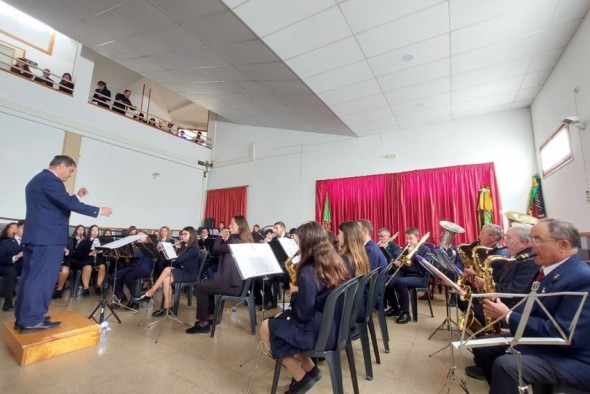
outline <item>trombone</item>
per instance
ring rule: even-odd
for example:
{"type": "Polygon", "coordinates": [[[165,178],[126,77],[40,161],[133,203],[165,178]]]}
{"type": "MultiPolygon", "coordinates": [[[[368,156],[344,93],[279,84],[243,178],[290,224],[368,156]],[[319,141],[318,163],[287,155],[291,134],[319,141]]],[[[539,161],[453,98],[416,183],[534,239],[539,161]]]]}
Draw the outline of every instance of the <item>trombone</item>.
{"type": "Polygon", "coordinates": [[[406,251],[411,244],[409,242],[395,261],[394,259],[392,264],[396,265],[394,264],[399,260],[401,264],[393,274],[386,282],[385,286],[387,286],[391,281],[397,274],[403,266],[410,266],[412,263],[412,259],[414,255],[418,250],[427,240],[430,236],[430,232],[427,232],[407,255],[403,255],[404,251],[406,251]]]}

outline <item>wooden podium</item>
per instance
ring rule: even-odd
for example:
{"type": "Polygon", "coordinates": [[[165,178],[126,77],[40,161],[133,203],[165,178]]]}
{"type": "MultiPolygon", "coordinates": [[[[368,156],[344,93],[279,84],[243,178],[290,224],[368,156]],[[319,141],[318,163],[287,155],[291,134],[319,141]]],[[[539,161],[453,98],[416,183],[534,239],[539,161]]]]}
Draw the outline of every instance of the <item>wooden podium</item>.
{"type": "Polygon", "coordinates": [[[14,330],[14,320],[5,322],[2,335],[4,342],[20,365],[27,365],[92,346],[97,344],[99,340],[99,325],[83,316],[71,310],[50,312],[51,321],[61,321],[61,326],[55,329],[24,334],[20,334],[18,330],[14,330]]]}

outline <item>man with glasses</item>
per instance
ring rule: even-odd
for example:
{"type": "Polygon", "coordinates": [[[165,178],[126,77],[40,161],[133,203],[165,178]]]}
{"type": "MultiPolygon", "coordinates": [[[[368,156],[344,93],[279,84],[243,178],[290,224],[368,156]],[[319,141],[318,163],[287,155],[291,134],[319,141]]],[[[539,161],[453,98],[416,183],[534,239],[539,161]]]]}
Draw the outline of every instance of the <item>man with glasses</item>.
{"type": "MultiPolygon", "coordinates": [[[[534,280],[539,283],[538,293],[552,293],[568,291],[581,292],[590,292],[590,266],[578,258],[577,253],[580,246],[580,236],[578,230],[570,223],[557,219],[542,219],[531,229],[531,241],[532,251],[536,254],[535,262],[540,268],[534,280]]],[[[525,384],[532,384],[535,392],[542,392],[547,385],[564,384],[590,393],[590,306],[590,302],[586,301],[578,321],[571,345],[567,346],[532,345],[518,347],[521,354],[522,377],[525,384]]],[[[518,367],[517,358],[511,354],[506,354],[506,348],[501,346],[474,348],[474,356],[476,363],[485,373],[490,386],[490,393],[518,393],[518,367]]],[[[555,319],[559,326],[567,330],[572,321],[580,301],[579,297],[564,296],[560,297],[545,297],[540,300],[547,310],[555,319]]],[[[557,337],[561,336],[540,306],[534,306],[529,317],[524,335],[528,337],[557,337]]],[[[514,335],[522,316],[522,306],[512,311],[499,299],[495,302],[484,300],[484,308],[487,314],[495,319],[503,317],[509,326],[510,336],[514,335]]]]}

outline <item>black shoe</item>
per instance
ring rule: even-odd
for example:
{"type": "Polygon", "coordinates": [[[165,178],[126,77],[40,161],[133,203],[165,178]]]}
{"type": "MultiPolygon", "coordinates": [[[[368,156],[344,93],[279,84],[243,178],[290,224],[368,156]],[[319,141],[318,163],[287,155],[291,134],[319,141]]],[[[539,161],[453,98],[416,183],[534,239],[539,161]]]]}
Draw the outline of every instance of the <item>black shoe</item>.
{"type": "Polygon", "coordinates": [[[309,373],[306,373],[303,378],[299,381],[295,381],[292,385],[289,392],[291,394],[302,394],[308,392],[315,385],[316,381],[313,380],[309,373]]]}
{"type": "Polygon", "coordinates": [[[484,380],[486,379],[484,371],[480,368],[475,365],[473,365],[465,368],[465,372],[468,376],[477,380],[484,380]]]}
{"type": "Polygon", "coordinates": [[[139,310],[139,304],[133,301],[129,301],[126,306],[129,308],[137,310],[138,308],[139,310]]]}
{"type": "MultiPolygon", "coordinates": [[[[16,320],[13,327],[14,329],[15,330],[20,330],[22,327],[16,320]]],[[[45,317],[44,322],[49,323],[51,323],[50,318],[51,317],[47,317],[49,316],[45,317]]]]}
{"type": "Polygon", "coordinates": [[[410,321],[410,317],[408,313],[403,313],[397,318],[396,323],[401,324],[405,324],[409,322],[410,321]]]}
{"type": "Polygon", "coordinates": [[[147,296],[144,294],[143,293],[140,297],[136,297],[132,298],[132,301],[139,303],[140,302],[147,302],[151,300],[151,297],[147,296]]]}
{"type": "Polygon", "coordinates": [[[47,330],[56,328],[60,326],[62,322],[52,322],[45,320],[44,321],[34,326],[20,326],[20,333],[22,334],[35,332],[43,330],[47,330]]]}
{"type": "Polygon", "coordinates": [[[153,312],[152,315],[154,317],[160,317],[164,316],[168,314],[170,310],[169,308],[164,308],[153,312]]]}
{"type": "MultiPolygon", "coordinates": [[[[274,304],[270,301],[269,301],[265,304],[264,309],[267,310],[272,309],[276,309],[276,305],[272,305],[274,304]]],[[[261,312],[262,311],[262,307],[260,307],[261,312]]]]}
{"type": "Polygon", "coordinates": [[[390,317],[397,317],[401,316],[402,312],[400,309],[396,308],[389,308],[389,309],[385,311],[385,316],[390,317]]]}
{"type": "Polygon", "coordinates": [[[210,327],[212,327],[208,324],[207,326],[200,326],[198,322],[196,322],[194,326],[187,329],[184,331],[188,334],[207,333],[211,332],[210,331],[210,327]]]}
{"type": "Polygon", "coordinates": [[[120,304],[115,302],[112,302],[109,304],[111,309],[116,309],[120,308],[120,304]]]}
{"type": "Polygon", "coordinates": [[[128,300],[126,296],[123,296],[123,297],[119,299],[119,303],[121,304],[125,304],[128,300]]]}
{"type": "Polygon", "coordinates": [[[419,297],[417,298],[420,300],[427,300],[428,296],[428,293],[426,292],[424,293],[419,297]]]}
{"type": "Polygon", "coordinates": [[[102,291],[101,287],[97,286],[95,288],[95,294],[98,295],[102,295],[102,291]]]}
{"type": "Polygon", "coordinates": [[[356,340],[360,338],[360,333],[356,325],[355,326],[351,328],[350,337],[351,340],[356,340]]]}
{"type": "Polygon", "coordinates": [[[3,311],[8,312],[14,310],[14,306],[11,300],[9,302],[8,300],[4,302],[2,309],[3,311]]]}
{"type": "Polygon", "coordinates": [[[53,294],[52,297],[52,299],[61,299],[62,297],[63,290],[58,290],[56,289],[53,294]]]}
{"type": "Polygon", "coordinates": [[[90,292],[89,289],[84,289],[82,295],[84,297],[88,297],[90,296],[90,292]]]}

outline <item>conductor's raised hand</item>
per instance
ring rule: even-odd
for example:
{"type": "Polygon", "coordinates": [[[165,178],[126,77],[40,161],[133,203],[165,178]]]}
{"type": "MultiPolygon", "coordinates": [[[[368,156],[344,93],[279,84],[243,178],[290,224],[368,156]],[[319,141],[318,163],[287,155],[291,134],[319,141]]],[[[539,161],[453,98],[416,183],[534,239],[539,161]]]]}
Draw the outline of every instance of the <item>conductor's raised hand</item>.
{"type": "Polygon", "coordinates": [[[79,198],[83,198],[85,196],[89,193],[88,189],[87,189],[84,187],[83,187],[78,190],[77,195],[79,198]]]}
{"type": "Polygon", "coordinates": [[[113,212],[113,209],[109,207],[101,207],[100,209],[100,213],[98,214],[109,217],[113,212]]]}

